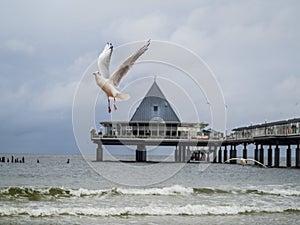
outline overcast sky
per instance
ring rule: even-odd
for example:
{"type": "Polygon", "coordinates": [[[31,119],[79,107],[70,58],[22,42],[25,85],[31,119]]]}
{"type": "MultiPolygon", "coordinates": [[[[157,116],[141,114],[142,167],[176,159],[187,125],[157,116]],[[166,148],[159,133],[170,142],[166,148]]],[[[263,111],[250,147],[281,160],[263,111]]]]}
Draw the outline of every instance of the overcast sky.
{"type": "Polygon", "coordinates": [[[228,129],[245,125],[296,117],[300,117],[300,25],[300,2],[296,0],[218,1],[167,1],[82,1],[67,1],[55,0],[49,1],[29,0],[25,1],[1,0],[0,6],[0,152],[55,152],[78,152],[72,130],[72,106],[74,93],[84,71],[97,57],[106,42],[110,41],[116,46],[129,42],[149,39],[169,41],[182,45],[193,51],[205,61],[213,72],[221,87],[227,106],[228,129]]]}

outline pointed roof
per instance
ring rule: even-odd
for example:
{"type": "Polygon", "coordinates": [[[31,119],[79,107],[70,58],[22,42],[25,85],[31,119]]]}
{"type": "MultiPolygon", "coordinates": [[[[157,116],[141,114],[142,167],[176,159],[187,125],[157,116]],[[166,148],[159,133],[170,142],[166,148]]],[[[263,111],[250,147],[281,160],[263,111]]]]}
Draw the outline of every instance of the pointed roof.
{"type": "Polygon", "coordinates": [[[168,101],[161,90],[155,80],[154,82],[150,88],[142,101],[136,110],[130,121],[133,122],[147,122],[155,120],[167,122],[176,122],[180,123],[180,121],[178,117],[168,101]]]}
{"type": "Polygon", "coordinates": [[[155,80],[145,96],[145,98],[148,97],[157,97],[162,99],[166,99],[163,93],[157,84],[155,80]]]}

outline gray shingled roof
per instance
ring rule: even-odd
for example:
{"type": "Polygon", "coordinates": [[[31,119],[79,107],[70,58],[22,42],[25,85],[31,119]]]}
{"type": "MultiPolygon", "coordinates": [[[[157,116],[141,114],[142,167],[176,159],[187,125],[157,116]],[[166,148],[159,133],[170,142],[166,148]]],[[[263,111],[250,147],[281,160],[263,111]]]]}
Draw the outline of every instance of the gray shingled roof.
{"type": "Polygon", "coordinates": [[[166,122],[176,122],[180,123],[180,121],[178,117],[161,90],[157,84],[155,80],[154,82],[142,101],[138,108],[136,110],[130,121],[133,122],[138,122],[156,120],[162,120],[166,122]]]}

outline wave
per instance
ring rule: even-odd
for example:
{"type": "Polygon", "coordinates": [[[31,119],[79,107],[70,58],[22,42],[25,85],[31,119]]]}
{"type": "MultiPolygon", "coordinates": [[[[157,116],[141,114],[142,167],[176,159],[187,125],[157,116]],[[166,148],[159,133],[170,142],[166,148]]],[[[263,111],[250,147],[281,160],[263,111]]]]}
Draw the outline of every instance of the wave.
{"type": "Polygon", "coordinates": [[[115,188],[96,190],[92,190],[81,188],[77,189],[73,189],[61,187],[38,188],[28,187],[10,187],[0,188],[0,200],[6,200],[27,199],[33,201],[54,200],[58,198],[70,198],[93,197],[100,197],[106,195],[111,195],[109,196],[118,195],[159,195],[172,196],[181,195],[185,196],[190,195],[203,195],[226,194],[244,194],[269,195],[292,196],[300,197],[300,190],[290,189],[282,187],[280,188],[260,188],[256,187],[252,188],[225,188],[221,189],[211,188],[196,188],[186,187],[178,185],[168,187],[140,189],[136,188],[115,188]]]}
{"type": "Polygon", "coordinates": [[[120,208],[114,207],[101,208],[97,207],[65,208],[60,208],[46,207],[37,209],[31,208],[22,208],[12,207],[0,208],[0,217],[15,216],[46,217],[61,216],[100,216],[104,217],[113,216],[189,216],[212,215],[233,215],[242,214],[265,213],[300,213],[300,208],[282,207],[265,207],[243,206],[238,205],[228,206],[218,206],[196,205],[188,205],[182,206],[173,205],[167,206],[159,206],[153,205],[141,207],[124,207],[120,208]]]}

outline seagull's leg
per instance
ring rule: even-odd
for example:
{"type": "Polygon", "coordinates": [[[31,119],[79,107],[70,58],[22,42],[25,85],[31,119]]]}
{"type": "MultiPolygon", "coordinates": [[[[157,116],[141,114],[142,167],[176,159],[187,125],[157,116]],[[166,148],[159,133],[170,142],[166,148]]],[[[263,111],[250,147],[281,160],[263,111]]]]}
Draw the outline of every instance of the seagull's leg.
{"type": "Polygon", "coordinates": [[[114,96],[114,110],[117,110],[116,101],[114,96]]]}
{"type": "Polygon", "coordinates": [[[108,96],[108,112],[111,113],[110,100],[108,96]]]}

